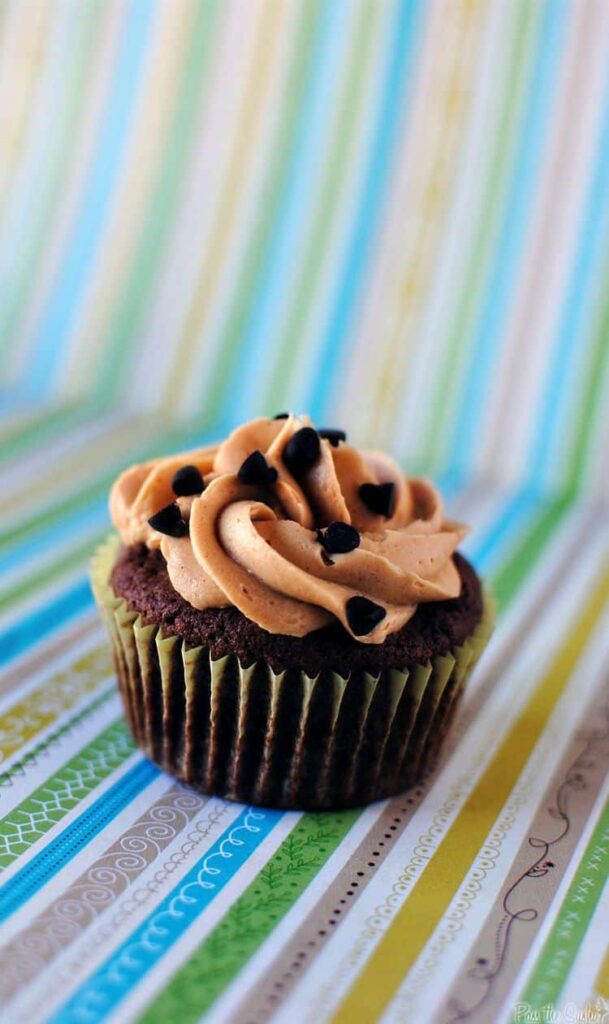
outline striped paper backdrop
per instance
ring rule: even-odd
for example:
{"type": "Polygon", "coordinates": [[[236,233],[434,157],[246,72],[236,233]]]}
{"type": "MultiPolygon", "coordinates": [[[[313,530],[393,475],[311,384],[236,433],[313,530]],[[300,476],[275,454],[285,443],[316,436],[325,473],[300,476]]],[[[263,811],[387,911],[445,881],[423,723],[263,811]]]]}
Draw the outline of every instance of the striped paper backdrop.
{"type": "Polygon", "coordinates": [[[609,518],[609,0],[0,0],[0,1024],[266,1024],[386,1024],[531,1021],[553,1007],[557,1022],[602,1021],[609,1008],[609,518]],[[273,812],[207,799],[173,783],[134,751],[121,716],[109,655],[87,580],[87,559],[108,530],[106,495],[115,474],[128,462],[217,438],[246,417],[284,408],[310,411],[320,425],[344,426],[354,440],[391,449],[410,470],[434,473],[455,515],[474,525],[465,548],[499,599],[498,629],[460,709],[441,767],[422,788],[363,810],[317,815],[273,812]]]}

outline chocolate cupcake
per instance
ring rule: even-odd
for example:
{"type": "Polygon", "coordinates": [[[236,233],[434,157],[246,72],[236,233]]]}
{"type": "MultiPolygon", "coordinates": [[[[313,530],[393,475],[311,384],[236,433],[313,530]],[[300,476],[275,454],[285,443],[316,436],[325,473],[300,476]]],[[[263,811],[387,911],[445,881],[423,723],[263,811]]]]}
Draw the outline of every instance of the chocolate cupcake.
{"type": "Polygon", "coordinates": [[[405,478],[395,462],[379,452],[359,452],[339,430],[315,430],[307,417],[290,416],[247,423],[219,445],[132,467],[119,477],[111,493],[111,514],[118,532],[97,553],[91,570],[95,595],[109,628],[126,716],[136,741],[151,759],[172,774],[207,793],[270,807],[318,809],[352,806],[391,795],[419,781],[433,765],[463,686],[491,631],[491,605],[472,566],[456,551],[466,528],[445,519],[441,497],[428,480],[405,478]]]}

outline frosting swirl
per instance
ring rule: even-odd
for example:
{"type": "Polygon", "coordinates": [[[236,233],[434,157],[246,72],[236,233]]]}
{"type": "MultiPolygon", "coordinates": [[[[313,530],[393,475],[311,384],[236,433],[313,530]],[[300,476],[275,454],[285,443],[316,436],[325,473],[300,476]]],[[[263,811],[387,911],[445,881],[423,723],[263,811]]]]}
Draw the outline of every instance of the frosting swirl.
{"type": "Polygon", "coordinates": [[[420,603],[458,598],[462,584],[452,557],[467,528],[445,520],[442,497],[430,481],[405,477],[395,462],[381,452],[357,450],[331,432],[316,434],[308,417],[289,416],[278,419],[257,418],[234,431],[223,443],[136,465],[125,471],[116,481],[110,495],[110,513],[125,545],[141,544],[161,549],[173,587],[197,610],[232,605],[268,632],[301,636],[337,620],[359,642],[377,644],[409,621],[420,603]],[[183,495],[174,478],[179,469],[200,481],[201,493],[183,495]],[[163,526],[165,520],[181,530],[163,526]]]}

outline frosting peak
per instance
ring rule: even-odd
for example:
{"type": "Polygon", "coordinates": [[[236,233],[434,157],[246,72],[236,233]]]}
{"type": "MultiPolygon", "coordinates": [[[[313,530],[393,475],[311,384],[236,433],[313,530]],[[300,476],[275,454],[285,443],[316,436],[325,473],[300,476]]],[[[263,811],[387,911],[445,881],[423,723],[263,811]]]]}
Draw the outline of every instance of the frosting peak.
{"type": "Polygon", "coordinates": [[[130,467],[114,483],[109,501],[112,519],[126,545],[142,543],[162,551],[173,587],[196,609],[233,605],[268,632],[301,636],[336,620],[362,643],[379,643],[410,620],[420,602],[458,598],[462,584],[452,556],[467,529],[445,519],[441,495],[428,479],[407,479],[394,461],[381,452],[359,450],[343,441],[339,431],[316,432],[307,416],[276,419],[258,418],[238,428],[223,443],[130,467]]]}

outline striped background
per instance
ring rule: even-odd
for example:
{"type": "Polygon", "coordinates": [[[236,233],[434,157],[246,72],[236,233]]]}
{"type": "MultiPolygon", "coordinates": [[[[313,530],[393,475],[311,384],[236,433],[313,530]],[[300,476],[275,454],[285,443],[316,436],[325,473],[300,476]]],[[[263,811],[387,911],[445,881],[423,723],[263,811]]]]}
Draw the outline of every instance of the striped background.
{"type": "Polygon", "coordinates": [[[588,1007],[609,999],[609,854],[609,518],[609,2],[592,0],[0,0],[0,721],[0,1021],[111,1022],[250,1024],[299,1022],[512,1021],[515,1004],[588,1007]],[[346,427],[354,439],[390,448],[410,470],[434,472],[457,515],[475,525],[466,549],[499,597],[499,627],[465,700],[440,771],[423,789],[359,812],[312,816],[253,810],[188,793],[142,760],[127,737],[86,575],[89,552],[107,531],[106,490],[119,468],[136,459],[219,437],[245,417],[289,407],[310,411],[320,424],[346,427]]]}

